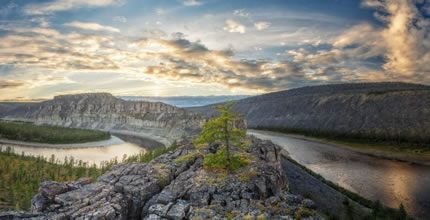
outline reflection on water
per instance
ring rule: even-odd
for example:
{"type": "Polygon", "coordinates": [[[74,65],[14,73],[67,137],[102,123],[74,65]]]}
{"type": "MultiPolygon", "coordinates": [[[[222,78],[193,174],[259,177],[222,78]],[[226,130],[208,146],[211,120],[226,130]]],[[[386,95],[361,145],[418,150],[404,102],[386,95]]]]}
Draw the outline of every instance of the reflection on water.
{"type": "Polygon", "coordinates": [[[329,180],[336,183],[349,190],[357,193],[371,200],[379,200],[383,203],[388,206],[397,208],[402,202],[409,213],[424,219],[430,215],[430,166],[424,166],[389,160],[373,157],[330,145],[293,138],[286,135],[272,132],[260,131],[249,131],[249,133],[263,139],[269,139],[281,146],[286,150],[293,159],[329,180]]]}
{"type": "Polygon", "coordinates": [[[27,146],[11,146],[14,150],[15,153],[21,154],[22,151],[27,155],[42,156],[49,159],[51,155],[55,155],[55,158],[63,162],[66,157],[70,159],[72,157],[77,161],[81,160],[84,162],[88,162],[88,164],[95,164],[99,165],[101,162],[110,160],[116,157],[120,162],[124,154],[128,155],[132,155],[137,154],[141,152],[145,152],[144,148],[135,144],[127,142],[120,140],[120,141],[108,146],[102,147],[73,148],[60,148],[62,149],[54,148],[33,147],[27,146]]]}

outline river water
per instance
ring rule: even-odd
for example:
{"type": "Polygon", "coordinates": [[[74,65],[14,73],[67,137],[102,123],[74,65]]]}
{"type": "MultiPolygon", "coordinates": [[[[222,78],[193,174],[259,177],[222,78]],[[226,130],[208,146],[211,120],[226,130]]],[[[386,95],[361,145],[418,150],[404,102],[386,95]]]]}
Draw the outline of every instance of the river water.
{"type": "Polygon", "coordinates": [[[76,144],[76,146],[68,145],[68,147],[57,148],[50,146],[51,147],[35,146],[29,146],[5,144],[1,144],[4,151],[8,145],[9,146],[12,147],[15,153],[20,154],[23,152],[26,155],[42,156],[49,159],[53,155],[55,155],[55,159],[57,159],[62,163],[66,157],[69,159],[73,157],[75,161],[81,160],[88,163],[90,165],[94,164],[99,165],[104,161],[108,161],[117,158],[120,162],[122,159],[124,154],[128,155],[132,155],[145,152],[145,148],[137,144],[132,143],[124,141],[118,137],[112,136],[111,140],[100,142],[94,142],[86,144],[76,144]],[[106,146],[100,146],[101,144],[106,146]]]}
{"type": "Polygon", "coordinates": [[[327,179],[351,191],[359,194],[371,200],[379,200],[384,204],[388,206],[398,208],[401,202],[409,213],[419,218],[426,219],[430,219],[430,166],[420,165],[374,157],[339,147],[327,144],[305,140],[274,132],[250,130],[247,132],[259,138],[269,140],[285,149],[291,158],[327,179]]]}

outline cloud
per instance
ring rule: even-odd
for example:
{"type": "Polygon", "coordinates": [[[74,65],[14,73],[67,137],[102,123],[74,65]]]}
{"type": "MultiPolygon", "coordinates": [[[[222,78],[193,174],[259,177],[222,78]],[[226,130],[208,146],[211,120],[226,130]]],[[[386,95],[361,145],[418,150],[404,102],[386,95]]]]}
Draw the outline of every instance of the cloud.
{"type": "Polygon", "coordinates": [[[233,13],[234,15],[242,17],[249,17],[250,15],[251,14],[244,9],[236,9],[238,10],[234,10],[233,13]]]}
{"type": "Polygon", "coordinates": [[[19,87],[23,86],[25,83],[20,81],[14,80],[0,80],[0,89],[7,89],[19,87]]]}
{"type": "Polygon", "coordinates": [[[204,4],[200,1],[198,0],[184,0],[182,1],[183,5],[188,6],[198,6],[204,4]]]}
{"type": "Polygon", "coordinates": [[[99,50],[108,53],[112,50],[112,37],[104,35],[84,34],[73,33],[69,34],[63,34],[53,29],[47,28],[32,28],[28,29],[22,28],[16,28],[9,31],[7,35],[0,37],[0,65],[12,65],[25,68],[33,69],[38,68],[56,70],[61,71],[85,69],[90,70],[116,69],[117,68],[111,60],[107,57],[97,53],[99,50]]]}
{"type": "Polygon", "coordinates": [[[127,22],[127,18],[123,16],[117,16],[113,17],[113,20],[114,22],[125,23],[127,22]]]}
{"type": "Polygon", "coordinates": [[[166,14],[166,11],[165,10],[161,8],[157,8],[156,10],[155,8],[155,13],[160,16],[166,14]]]}
{"type": "Polygon", "coordinates": [[[258,22],[254,23],[254,27],[258,30],[260,30],[258,31],[264,30],[270,27],[271,24],[268,22],[260,21],[262,22],[258,22]]]}
{"type": "Polygon", "coordinates": [[[230,19],[229,19],[225,21],[224,30],[233,33],[240,33],[242,34],[246,32],[246,30],[245,26],[238,22],[230,19]]]}
{"type": "Polygon", "coordinates": [[[28,5],[24,8],[24,13],[30,15],[39,15],[50,14],[61,11],[74,10],[72,9],[86,8],[103,7],[113,5],[121,5],[125,3],[125,0],[90,0],[92,1],[84,0],[55,0],[48,2],[40,3],[36,3],[28,5]]]}
{"type": "Polygon", "coordinates": [[[420,1],[410,0],[391,0],[387,1],[375,0],[365,0],[363,4],[368,7],[374,8],[381,12],[377,17],[387,26],[379,31],[381,35],[387,51],[385,55],[386,62],[383,66],[384,70],[390,73],[398,75],[401,77],[409,77],[413,76],[425,78],[429,79],[430,67],[430,23],[429,19],[425,17],[417,6],[420,1]]]}
{"type": "MultiPolygon", "coordinates": [[[[222,49],[179,33],[169,34],[162,30],[148,30],[140,36],[127,37],[120,33],[111,35],[100,32],[86,32],[80,33],[58,30],[48,27],[22,27],[11,25],[0,26],[3,33],[0,37],[0,65],[14,66],[30,71],[35,70],[57,76],[63,76],[70,73],[113,73],[136,80],[142,78],[156,80],[178,81],[184,83],[218,84],[233,89],[239,88],[254,91],[266,92],[313,84],[358,81],[378,81],[385,80],[430,83],[429,27],[428,20],[423,17],[424,10],[418,10],[417,5],[412,1],[388,0],[390,1],[369,1],[365,6],[374,8],[378,12],[377,17],[381,23],[377,25],[365,22],[356,24],[330,38],[315,38],[301,37],[298,46],[291,47],[291,41],[299,37],[302,30],[291,33],[280,32],[272,28],[266,31],[257,32],[250,37],[257,38],[256,43],[244,42],[253,53],[255,48],[268,48],[263,44],[257,44],[262,39],[254,36],[263,36],[265,40],[277,45],[276,50],[286,50],[273,59],[244,58],[243,51],[238,52],[231,49],[222,49]],[[288,45],[278,46],[284,39],[288,45]]],[[[224,31],[235,33],[246,33],[245,25],[230,19],[225,22],[224,31]]],[[[50,85],[56,82],[67,82],[66,79],[51,80],[38,78],[39,85],[50,85]]],[[[222,32],[223,36],[246,40],[247,35],[235,35],[222,32]]],[[[224,21],[221,17],[219,23],[224,21]]],[[[99,27],[90,29],[103,29],[99,27]]]]}
{"type": "Polygon", "coordinates": [[[97,23],[86,22],[72,21],[74,22],[66,23],[63,25],[84,30],[99,31],[116,32],[116,33],[120,32],[120,30],[114,27],[101,25],[97,23]]]}

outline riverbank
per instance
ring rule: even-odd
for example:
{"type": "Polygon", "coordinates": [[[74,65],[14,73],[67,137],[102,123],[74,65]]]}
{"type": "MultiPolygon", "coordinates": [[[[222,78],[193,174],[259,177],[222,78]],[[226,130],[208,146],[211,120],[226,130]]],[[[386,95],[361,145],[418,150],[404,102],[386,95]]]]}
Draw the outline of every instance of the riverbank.
{"type": "MultiPolygon", "coordinates": [[[[12,147],[0,145],[0,210],[29,210],[31,199],[39,189],[40,183],[46,180],[64,182],[75,181],[83,177],[88,177],[94,180],[101,175],[109,170],[115,165],[120,163],[124,164],[133,163],[146,163],[157,157],[177,148],[175,143],[168,147],[161,147],[149,150],[142,149],[138,152],[117,158],[117,157],[108,160],[100,161],[100,164],[86,162],[81,160],[77,157],[71,155],[67,158],[62,159],[58,154],[54,157],[29,154],[28,152],[24,154],[12,147]]],[[[80,151],[85,151],[81,154],[97,158],[96,154],[85,150],[93,150],[98,148],[84,148],[80,151]]],[[[128,153],[127,146],[123,146],[111,145],[116,147],[123,153],[128,153]]],[[[62,150],[56,148],[51,150],[62,150]]],[[[102,149],[109,150],[109,147],[102,149]]],[[[88,178],[83,181],[90,181],[88,178]]],[[[69,151],[74,149],[65,149],[69,151]]]]}
{"type": "Polygon", "coordinates": [[[110,138],[110,133],[105,131],[77,128],[62,127],[58,126],[41,124],[35,124],[30,122],[16,121],[4,120],[0,119],[0,138],[10,140],[28,142],[33,142],[45,144],[73,144],[91,142],[107,140],[110,138]]]}
{"type": "MultiPolygon", "coordinates": [[[[383,204],[389,207],[398,208],[400,204],[403,204],[406,210],[413,215],[422,218],[430,215],[430,166],[385,159],[372,156],[330,144],[292,137],[281,133],[255,130],[248,133],[259,138],[272,141],[288,152],[288,156],[303,166],[331,182],[349,191],[357,194],[371,201],[379,200],[383,204]]],[[[304,184],[303,189],[312,185],[304,184]]]]}
{"type": "Polygon", "coordinates": [[[115,136],[111,136],[110,139],[101,141],[88,142],[84,143],[68,144],[50,144],[46,143],[30,142],[13,140],[5,139],[0,139],[0,143],[3,144],[15,145],[31,147],[50,148],[62,149],[85,148],[99,147],[103,147],[120,144],[125,143],[121,139],[115,136]]]}
{"type": "Polygon", "coordinates": [[[298,139],[316,142],[326,144],[328,144],[370,156],[391,160],[399,161],[423,165],[430,166],[430,148],[428,151],[424,148],[414,148],[407,150],[404,146],[400,147],[394,145],[373,143],[356,142],[336,139],[328,138],[316,137],[312,136],[293,133],[275,131],[265,130],[259,130],[249,129],[249,131],[261,131],[266,132],[281,133],[290,137],[298,139]]]}

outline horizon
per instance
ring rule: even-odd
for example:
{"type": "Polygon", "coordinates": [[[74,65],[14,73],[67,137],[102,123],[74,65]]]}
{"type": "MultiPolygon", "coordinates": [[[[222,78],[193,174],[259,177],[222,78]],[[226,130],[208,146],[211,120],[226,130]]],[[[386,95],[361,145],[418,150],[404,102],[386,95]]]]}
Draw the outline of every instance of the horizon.
{"type": "MultiPolygon", "coordinates": [[[[240,94],[236,95],[202,95],[198,96],[194,95],[186,95],[156,96],[134,95],[116,95],[106,91],[94,92],[70,93],[58,94],[54,96],[48,98],[40,99],[23,99],[21,96],[16,99],[0,99],[0,103],[20,103],[41,102],[51,100],[57,96],[61,96],[89,94],[108,94],[118,98],[130,101],[139,101],[158,102],[162,102],[167,99],[204,99],[208,100],[210,98],[225,98],[225,101],[237,100],[279,92],[283,92],[291,90],[308,88],[309,87],[331,86],[342,85],[346,85],[369,84],[409,84],[419,86],[425,86],[430,87],[430,85],[421,83],[412,83],[396,81],[388,81],[384,82],[361,82],[339,83],[301,86],[301,87],[287,89],[283,90],[275,91],[252,95],[244,95],[240,94]]],[[[168,102],[164,102],[167,104],[176,105],[168,102]]],[[[177,106],[180,107],[193,107],[191,106],[177,106]]],[[[211,104],[216,103],[215,101],[211,104]]]]}
{"type": "Polygon", "coordinates": [[[418,0],[352,0],[340,1],[336,0],[305,2],[299,0],[241,1],[197,0],[147,1],[129,0],[97,0],[89,2],[77,0],[7,0],[0,8],[0,100],[34,100],[49,99],[57,95],[96,92],[106,92],[119,96],[171,97],[176,96],[212,96],[257,95],[307,86],[357,82],[379,82],[396,81],[430,85],[430,2],[418,0]]]}

